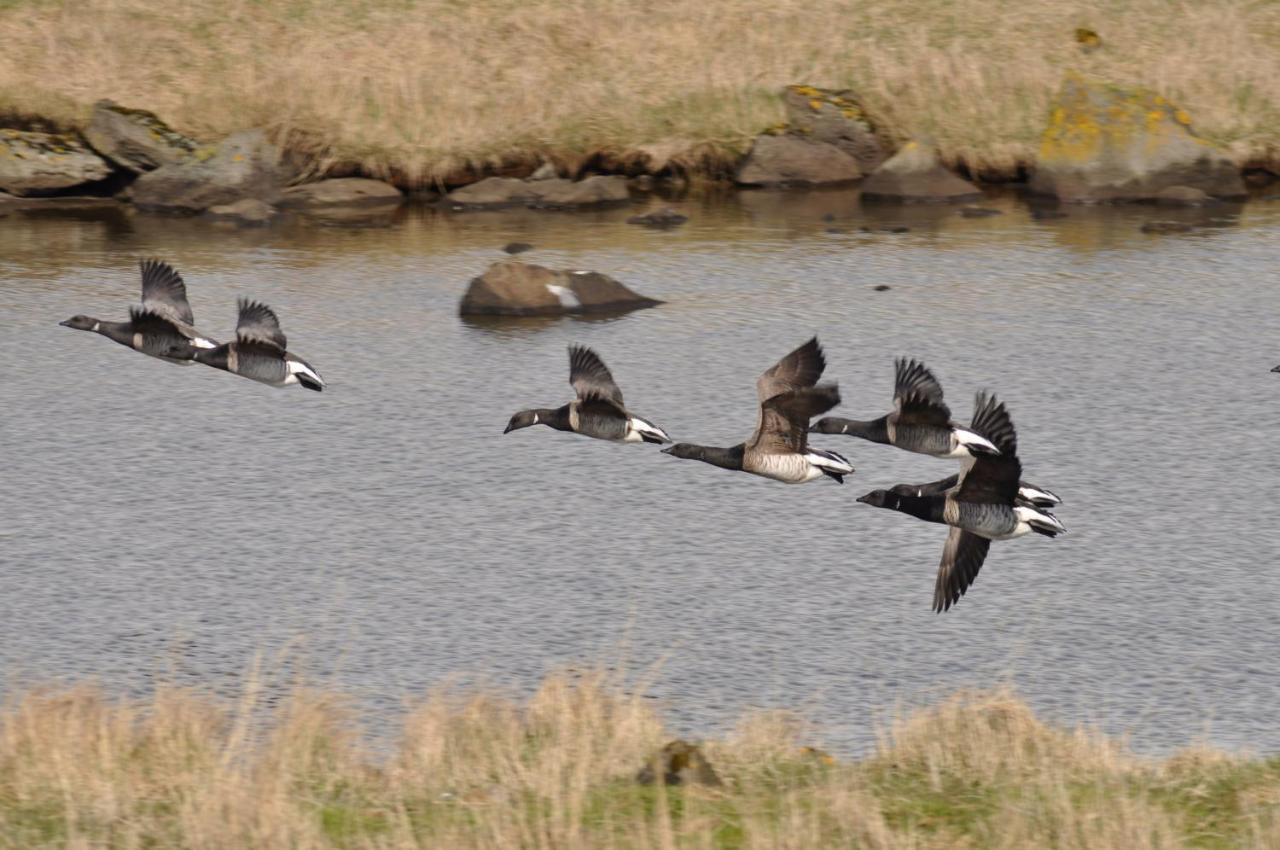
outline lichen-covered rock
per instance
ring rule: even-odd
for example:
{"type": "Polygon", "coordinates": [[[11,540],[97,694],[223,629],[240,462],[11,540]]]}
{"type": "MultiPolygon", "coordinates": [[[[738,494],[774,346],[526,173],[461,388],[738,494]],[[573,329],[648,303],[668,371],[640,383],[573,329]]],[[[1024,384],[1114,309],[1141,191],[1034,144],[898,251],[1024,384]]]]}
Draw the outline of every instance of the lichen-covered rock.
{"type": "Polygon", "coordinates": [[[1042,136],[1036,166],[1030,185],[1032,191],[1072,202],[1137,201],[1152,200],[1162,190],[1175,186],[1186,186],[1219,198],[1243,197],[1246,191],[1238,169],[1220,148],[1193,133],[1187,113],[1154,92],[1145,89],[1125,88],[1070,72],[1053,104],[1048,124],[1042,136]]]}
{"type": "Polygon", "coordinates": [[[282,193],[277,205],[282,208],[313,209],[336,207],[357,207],[391,205],[398,205],[403,199],[402,193],[392,185],[381,181],[362,178],[335,178],[287,188],[282,193]]]}
{"type": "Polygon", "coordinates": [[[910,202],[963,202],[978,199],[982,195],[975,185],[947,170],[939,161],[932,147],[913,140],[902,146],[894,156],[884,162],[862,185],[862,199],[910,202]]]}
{"type": "Polygon", "coordinates": [[[461,207],[494,207],[518,205],[553,208],[591,206],[627,202],[630,197],[625,177],[618,175],[595,175],[579,181],[556,178],[525,180],[513,178],[491,177],[453,191],[445,198],[450,202],[461,207]]]}
{"type": "Polygon", "coordinates": [[[278,209],[258,199],[248,198],[229,204],[210,207],[203,215],[207,218],[216,222],[233,224],[239,226],[264,226],[278,215],[278,209]]]}
{"type": "Polygon", "coordinates": [[[138,208],[151,211],[183,213],[198,213],[212,207],[251,197],[271,204],[278,199],[284,176],[279,165],[280,153],[261,130],[248,130],[231,135],[216,146],[197,149],[188,161],[163,166],[140,176],[131,187],[131,199],[138,208]]]}
{"type": "Polygon", "coordinates": [[[806,85],[790,85],[783,90],[783,103],[787,113],[787,132],[803,135],[813,140],[833,145],[853,157],[864,175],[871,173],[891,155],[891,145],[887,139],[882,138],[864,106],[853,91],[824,89],[806,85]]]}
{"type": "Polygon", "coordinates": [[[53,194],[107,178],[114,170],[111,165],[73,136],[6,129],[0,131],[0,190],[19,196],[41,196],[53,194]]]}
{"type": "Polygon", "coordinates": [[[461,302],[460,313],[466,315],[534,316],[594,312],[612,312],[656,306],[662,302],[639,295],[614,279],[597,272],[569,270],[555,270],[514,260],[496,261],[483,275],[472,280],[461,302]]]}
{"type": "Polygon", "coordinates": [[[121,168],[137,174],[163,166],[186,161],[199,146],[198,142],[171,129],[152,112],[124,107],[109,100],[96,102],[85,136],[87,143],[100,154],[121,168]]]}
{"type": "Polygon", "coordinates": [[[764,134],[755,139],[751,149],[738,169],[735,179],[741,185],[756,186],[819,185],[844,183],[859,179],[863,174],[856,160],[849,154],[834,145],[795,135],[778,135],[764,134]]]}
{"type": "Polygon", "coordinates": [[[697,745],[678,739],[668,743],[657,753],[636,773],[636,782],[647,785],[660,781],[665,785],[699,785],[715,787],[723,784],[705,755],[697,745]]]}

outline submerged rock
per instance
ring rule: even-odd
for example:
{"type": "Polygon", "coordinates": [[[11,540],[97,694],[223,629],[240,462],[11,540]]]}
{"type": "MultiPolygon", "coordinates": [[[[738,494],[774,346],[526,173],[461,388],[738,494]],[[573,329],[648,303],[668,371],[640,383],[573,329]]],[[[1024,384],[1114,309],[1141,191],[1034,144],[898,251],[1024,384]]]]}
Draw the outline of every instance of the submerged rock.
{"type": "Polygon", "coordinates": [[[232,134],[215,147],[198,149],[189,161],[167,165],[141,175],[131,188],[131,200],[140,209],[165,212],[198,213],[211,207],[231,203],[246,198],[253,198],[270,203],[279,198],[283,175],[279,165],[280,153],[260,129],[232,134]]]}
{"type": "Polygon", "coordinates": [[[636,773],[636,781],[641,784],[653,784],[659,781],[666,785],[688,785],[721,786],[722,782],[698,746],[682,740],[675,740],[668,743],[657,753],[636,773]]]}
{"type": "Polygon", "coordinates": [[[654,229],[668,229],[673,228],[688,221],[689,217],[669,207],[665,207],[660,209],[628,218],[627,223],[648,227],[654,229]]]}
{"type": "Polygon", "coordinates": [[[881,137],[861,101],[852,90],[823,89],[807,85],[791,85],[784,89],[782,98],[787,114],[787,132],[832,145],[850,155],[857,163],[862,173],[870,174],[891,155],[891,144],[881,137]]]}
{"type": "Polygon", "coordinates": [[[834,145],[795,135],[766,135],[756,137],[751,149],[738,169],[735,180],[739,184],[749,186],[824,185],[856,181],[863,173],[854,157],[834,145]]]}
{"type": "Polygon", "coordinates": [[[1125,88],[1070,72],[1053,104],[1048,125],[1042,136],[1036,167],[1030,183],[1030,190],[1071,202],[1134,201],[1153,200],[1162,190],[1177,186],[1189,187],[1219,198],[1238,198],[1246,194],[1239,171],[1222,149],[1193,133],[1188,114],[1155,92],[1143,89],[1125,88]]]}
{"type": "Polygon", "coordinates": [[[393,206],[403,202],[403,195],[397,188],[385,182],[362,178],[334,178],[287,188],[282,191],[278,204],[282,208],[309,210],[336,207],[393,206]]]}
{"type": "Polygon", "coordinates": [[[214,206],[205,211],[204,217],[216,222],[228,223],[240,226],[264,226],[279,215],[276,208],[260,200],[251,198],[241,200],[231,204],[214,206]]]}
{"type": "Polygon", "coordinates": [[[495,207],[519,205],[538,207],[567,207],[590,206],[625,202],[630,199],[626,178],[619,175],[595,175],[579,181],[556,178],[532,180],[498,177],[491,177],[450,192],[445,198],[450,202],[461,207],[495,207]]]}
{"type": "Polygon", "coordinates": [[[965,207],[959,211],[961,216],[965,218],[981,218],[1002,215],[1002,211],[990,208],[974,207],[965,207]]]}
{"type": "Polygon", "coordinates": [[[907,143],[892,157],[883,163],[862,185],[862,199],[908,202],[963,202],[978,199],[982,195],[975,185],[951,172],[944,167],[931,147],[914,140],[907,143]]]}
{"type": "Polygon", "coordinates": [[[1143,224],[1140,229],[1142,233],[1155,234],[1169,234],[1190,232],[1194,229],[1193,225],[1185,222],[1167,221],[1151,221],[1143,224]]]}
{"type": "Polygon", "coordinates": [[[142,173],[162,166],[188,161],[199,146],[198,142],[171,129],[153,113],[145,110],[126,108],[107,99],[96,102],[85,136],[87,142],[100,154],[118,166],[133,173],[142,173]]]}
{"type": "Polygon", "coordinates": [[[502,250],[508,254],[514,255],[526,252],[534,249],[535,245],[525,242],[510,242],[503,246],[502,250]]]}
{"type": "Polygon", "coordinates": [[[663,302],[639,295],[611,277],[597,272],[570,270],[555,270],[515,260],[505,260],[493,263],[484,274],[473,279],[462,299],[460,309],[462,315],[528,316],[621,311],[656,306],[663,302]]]}
{"type": "Polygon", "coordinates": [[[109,163],[74,136],[5,129],[0,131],[0,190],[19,196],[44,196],[66,191],[107,178],[115,171],[109,163]]]}

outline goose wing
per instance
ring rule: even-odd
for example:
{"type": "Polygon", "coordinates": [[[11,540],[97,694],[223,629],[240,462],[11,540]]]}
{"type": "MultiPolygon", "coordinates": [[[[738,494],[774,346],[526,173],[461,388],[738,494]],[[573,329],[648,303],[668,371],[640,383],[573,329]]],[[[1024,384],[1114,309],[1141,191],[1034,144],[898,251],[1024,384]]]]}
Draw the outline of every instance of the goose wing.
{"type": "Polygon", "coordinates": [[[813,387],[821,376],[825,368],[825,358],[816,336],[784,357],[773,366],[760,375],[757,381],[758,400],[762,403],[777,395],[802,388],[813,387]]]}
{"type": "Polygon", "coordinates": [[[951,526],[937,574],[933,604],[933,611],[940,613],[947,610],[958,601],[975,579],[987,555],[990,544],[989,540],[959,528],[951,526]]]}
{"type": "Polygon", "coordinates": [[[248,345],[263,345],[272,346],[282,351],[287,348],[287,339],[281,329],[277,316],[271,308],[263,303],[241,298],[238,302],[239,315],[236,330],[237,342],[248,345]]]}
{"type": "Polygon", "coordinates": [[[951,413],[943,398],[943,391],[935,376],[924,364],[912,359],[898,358],[895,362],[895,380],[894,403],[897,423],[905,425],[950,425],[951,413]]]}
{"type": "Polygon", "coordinates": [[[574,345],[569,347],[570,375],[569,380],[579,399],[585,402],[595,400],[604,401],[619,409],[623,408],[623,395],[603,361],[594,351],[589,348],[574,345]]]}
{"type": "Polygon", "coordinates": [[[770,454],[789,453],[804,453],[807,448],[807,434],[811,418],[826,412],[840,403],[840,397],[836,383],[808,387],[803,387],[772,396],[761,404],[759,420],[756,430],[747,443],[747,449],[770,454]]]}
{"type": "Polygon", "coordinates": [[[970,460],[966,469],[962,473],[954,496],[957,500],[966,502],[999,504],[1012,506],[1018,494],[1022,469],[1017,454],[1016,432],[1005,406],[994,396],[981,392],[976,396],[974,417],[970,425],[970,429],[992,442],[1001,451],[997,456],[984,455],[970,460]]]}
{"type": "Polygon", "coordinates": [[[959,475],[952,475],[934,482],[919,484],[898,484],[891,488],[891,492],[901,495],[920,497],[938,495],[944,493],[954,487],[959,481],[959,475]]]}
{"type": "Polygon", "coordinates": [[[193,313],[188,301],[185,284],[178,272],[171,266],[159,260],[149,259],[140,261],[140,267],[142,283],[142,304],[144,308],[162,316],[166,316],[189,326],[194,324],[193,313]]]}
{"type": "Polygon", "coordinates": [[[161,338],[168,340],[182,337],[172,318],[164,313],[144,307],[132,306],[129,311],[131,323],[133,330],[148,337],[161,338]]]}

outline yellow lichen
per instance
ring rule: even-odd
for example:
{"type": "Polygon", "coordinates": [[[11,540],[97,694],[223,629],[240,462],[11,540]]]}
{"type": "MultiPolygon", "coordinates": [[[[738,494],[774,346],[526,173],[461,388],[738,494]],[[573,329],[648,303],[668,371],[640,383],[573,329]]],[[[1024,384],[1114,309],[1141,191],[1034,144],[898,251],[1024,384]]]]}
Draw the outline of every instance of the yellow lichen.
{"type": "Polygon", "coordinates": [[[822,100],[816,99],[810,99],[809,104],[810,108],[815,111],[821,111],[823,104],[822,100]]]}

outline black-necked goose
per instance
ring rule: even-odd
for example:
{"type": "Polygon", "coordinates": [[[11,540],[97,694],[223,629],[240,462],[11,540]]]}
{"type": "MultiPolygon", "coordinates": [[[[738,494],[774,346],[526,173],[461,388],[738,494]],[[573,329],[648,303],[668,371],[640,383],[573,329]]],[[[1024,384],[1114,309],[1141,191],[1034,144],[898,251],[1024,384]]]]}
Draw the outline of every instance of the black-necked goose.
{"type": "Polygon", "coordinates": [[[814,338],[789,354],[757,379],[759,412],[755,431],[746,442],[729,448],[721,448],[682,443],[662,451],[679,458],[697,460],[731,470],[741,471],[792,484],[806,483],[826,475],[842,483],[844,475],[852,474],[855,468],[839,453],[810,448],[806,442],[810,418],[827,411],[841,403],[835,383],[816,385],[826,365],[818,340],[814,338]]]}
{"type": "Polygon", "coordinates": [[[130,308],[130,320],[122,322],[110,322],[83,315],[77,315],[59,324],[72,329],[95,332],[142,353],[181,365],[188,365],[197,349],[213,349],[218,343],[195,329],[192,310],[187,299],[185,284],[179,274],[169,265],[157,260],[142,260],[140,264],[142,287],[142,304],[130,308]]]}
{"type": "MultiPolygon", "coordinates": [[[[1051,508],[1061,504],[1063,500],[1050,490],[1020,480],[1018,489],[1017,502],[1022,505],[1039,508],[1051,508]]],[[[900,484],[891,488],[891,492],[903,495],[920,496],[935,495],[951,489],[958,483],[960,476],[956,474],[934,482],[923,484],[900,484]]]]}
{"type": "Polygon", "coordinates": [[[951,420],[951,413],[944,400],[941,386],[929,369],[915,360],[897,359],[895,363],[894,411],[875,420],[862,421],[831,417],[822,419],[813,426],[813,432],[829,434],[847,434],[874,442],[893,445],[908,451],[948,458],[965,458],[998,453],[994,445],[971,428],[967,428],[951,420]]]}
{"type": "Polygon", "coordinates": [[[951,526],[936,579],[933,610],[941,613],[958,601],[975,579],[987,555],[990,541],[1012,539],[1033,532],[1052,537],[1065,532],[1065,528],[1050,512],[1017,503],[1021,465],[1017,455],[1016,431],[1003,404],[981,392],[977,398],[971,427],[999,448],[999,455],[982,455],[971,461],[956,487],[944,493],[925,496],[912,496],[879,489],[860,497],[857,501],[906,513],[921,519],[951,526]]]}
{"type": "Polygon", "coordinates": [[[235,340],[208,350],[202,349],[195,353],[194,360],[234,374],[277,387],[299,384],[307,389],[321,391],[326,385],[314,367],[301,358],[287,351],[287,341],[274,311],[265,304],[241,298],[238,302],[238,320],[235,340]]]}
{"type": "Polygon", "coordinates": [[[575,400],[558,408],[522,410],[513,415],[503,433],[539,424],[558,430],[568,431],[603,440],[629,442],[668,443],[671,439],[661,428],[629,412],[625,406],[622,393],[605,364],[595,352],[586,347],[569,346],[570,373],[569,381],[577,396],[575,400]]]}

